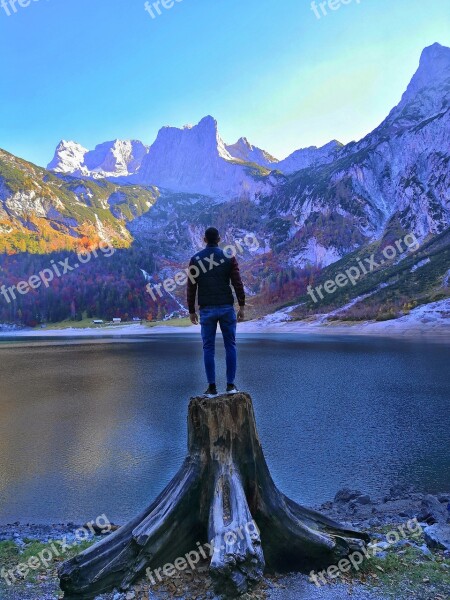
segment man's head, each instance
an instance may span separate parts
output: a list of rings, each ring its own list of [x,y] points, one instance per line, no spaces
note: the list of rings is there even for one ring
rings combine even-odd
[[[219,231],[215,228],[210,226],[207,230],[206,228],[204,240],[206,244],[212,245],[217,244],[219,243],[221,238],[220,237]]]

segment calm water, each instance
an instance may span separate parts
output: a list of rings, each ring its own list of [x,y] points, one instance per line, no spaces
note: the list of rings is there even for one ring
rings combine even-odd
[[[178,469],[186,451],[186,410],[189,396],[204,389],[200,343],[195,336],[181,336],[154,336],[144,340],[31,342],[27,344],[0,342],[0,522],[40,522],[83,521],[103,513],[121,523],[148,505]],[[315,504],[332,498],[337,490],[347,484],[370,493],[382,493],[395,483],[410,482],[420,490],[450,491],[450,345],[374,339],[280,336],[245,336],[240,340],[240,387],[252,393],[261,437],[273,476],[283,490],[302,504]]]

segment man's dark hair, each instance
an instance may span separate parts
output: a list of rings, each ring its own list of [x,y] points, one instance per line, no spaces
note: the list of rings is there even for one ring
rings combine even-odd
[[[205,237],[208,243],[210,244],[214,244],[218,243],[220,236],[219,231],[214,227],[209,227],[205,232]]]

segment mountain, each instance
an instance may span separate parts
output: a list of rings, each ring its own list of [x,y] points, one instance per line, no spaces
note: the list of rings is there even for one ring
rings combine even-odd
[[[325,145],[319,148],[315,146],[297,150],[283,160],[278,162],[276,168],[285,174],[291,174],[302,169],[320,166],[320,165],[329,163],[336,159],[343,145],[335,139]]]
[[[90,151],[77,143],[63,140],[58,145],[53,158],[46,168],[57,173],[70,174],[76,176],[98,178],[126,177],[137,173],[144,157],[148,153],[149,147],[137,140],[130,140],[126,141],[116,140],[97,145],[94,150]]]
[[[403,254],[387,280],[384,271],[361,286],[361,298],[371,291],[370,285],[385,286],[372,294],[379,299],[382,315],[397,314],[412,303],[430,301],[447,292],[448,251],[450,216],[450,48],[435,44],[423,51],[419,66],[402,98],[380,125],[362,139],[344,146],[335,140],[322,147],[299,150],[280,162],[242,138],[232,145],[224,144],[214,118],[206,117],[194,126],[162,128],[150,148],[139,142],[107,142],[90,152],[75,142],[60,142],[49,172],[1,151],[0,156],[0,250],[12,253],[77,247],[82,239],[109,237],[120,247],[131,246],[133,261],[142,261],[135,278],[129,284],[133,305],[161,315],[161,306],[151,311],[143,298],[141,269],[154,279],[180,269],[201,244],[205,225],[217,224],[227,244],[253,233],[258,241],[257,247],[245,251],[240,261],[254,309],[264,313],[288,301],[302,298],[307,285],[354,259],[370,255],[374,247],[381,248],[414,233],[422,248],[430,249],[423,259],[430,261],[420,268]],[[164,305],[169,313],[178,309],[184,293],[178,287]],[[352,314],[367,314],[358,308],[361,300],[344,292],[338,297],[352,305]],[[111,294],[111,302],[122,299],[119,274],[116,293]],[[426,286],[417,285],[421,275],[426,279]]]
[[[0,252],[29,252],[43,253],[56,250],[80,248],[86,243],[95,244],[102,240],[108,241],[118,247],[127,247],[132,243],[132,238],[125,224],[148,211],[155,202],[158,194],[156,189],[113,184],[105,180],[96,181],[68,176],[60,176],[0,150]]]
[[[448,88],[449,82],[450,48],[435,43],[423,50],[418,68],[406,90],[399,104],[392,110],[387,118],[380,127],[380,130],[387,126],[398,128],[407,127],[430,116],[449,110],[449,92]]]
[[[202,222],[220,222],[227,240],[248,230],[256,232],[266,248],[277,254],[278,265],[303,269],[310,265],[320,268],[331,264],[347,254],[393,232],[413,233],[422,241],[445,230],[450,225],[450,209],[448,191],[450,187],[449,163],[450,157],[448,141],[450,137],[449,109],[450,71],[450,49],[436,44],[424,50],[419,67],[402,99],[383,123],[361,140],[344,146],[335,140],[321,148],[298,150],[285,160],[275,164],[277,170],[294,171],[290,175],[264,179],[270,186],[269,190],[260,194],[257,203],[239,202],[230,204],[227,198],[211,202],[208,191],[192,182],[184,189],[202,191],[206,198],[178,195],[170,191],[181,187],[178,182],[186,176],[186,164],[178,154],[176,174],[178,181],[165,179],[167,190],[161,197],[154,209],[128,227],[138,236],[145,235],[146,230],[151,231],[154,240],[179,239],[179,247],[193,248],[193,240],[199,239]],[[224,146],[217,141],[217,125],[212,121],[211,145],[224,161],[230,161],[230,146]],[[153,150],[160,155],[168,153],[153,146],[147,158],[151,158]],[[177,139],[183,137],[182,131],[169,129]],[[173,138],[166,146],[178,147]],[[200,175],[197,168],[194,180]],[[243,143],[237,147],[249,148]]]
[[[448,48],[435,44],[424,50],[418,69],[400,102],[378,128],[357,143],[353,142],[345,146],[334,140],[323,146],[300,149],[279,162],[263,149],[252,146],[246,138],[241,138],[234,144],[226,146],[219,134],[216,121],[211,117],[204,117],[197,126],[163,127],[150,148],[139,142],[106,142],[90,152],[74,142],[61,142],[48,169],[77,176],[118,178],[142,185],[154,185],[174,193],[200,194],[212,197],[214,201],[247,198],[254,200],[270,196],[286,211],[297,214],[301,203],[299,226],[303,226],[310,216],[327,210],[342,216],[351,224],[356,216],[358,230],[369,238],[380,234],[389,219],[400,218],[402,227],[409,227],[423,237],[429,232],[438,232],[446,221],[446,209],[439,200],[447,184],[445,160],[449,153],[444,138],[448,131]],[[315,252],[313,240],[304,258],[321,252],[330,260],[338,255],[335,248]],[[303,259],[299,255],[294,263],[300,265]],[[425,166],[431,167],[427,174],[424,170]]]
[[[448,228],[442,233],[432,237],[421,245],[416,251],[399,254],[395,260],[374,270],[369,277],[358,278],[354,285],[338,288],[332,295],[322,294],[323,298],[316,294],[314,301],[309,293],[299,298],[298,303],[290,313],[295,319],[303,319],[319,313],[322,322],[345,321],[389,320],[402,315],[407,315],[417,306],[440,301],[450,296],[450,229]],[[361,261],[367,263],[368,255],[373,254],[379,264],[383,256],[382,252],[387,240],[381,240],[348,255],[319,272],[313,286],[323,285],[328,281],[335,281],[339,275],[353,268]]]
[[[264,150],[254,146],[244,137],[241,137],[235,144],[226,146],[226,149],[232,157],[243,162],[254,163],[265,168],[270,169],[278,168],[279,161]]]
[[[219,134],[216,120],[212,116],[204,117],[196,126],[186,126],[181,129],[173,127],[165,127],[161,129],[147,156],[143,160],[137,181],[145,185],[155,185],[175,192],[194,193],[229,199],[243,197],[255,198],[263,192],[270,193],[271,185],[270,171],[256,164],[242,162],[231,155]]]
[[[268,192],[275,181],[267,176],[275,170],[287,175],[304,168],[329,163],[335,159],[343,145],[335,140],[320,148],[312,147],[297,150],[281,162],[264,150],[252,145],[244,136],[234,144],[226,145],[219,134],[216,120],[209,116],[204,118],[195,126],[187,125],[182,128],[165,126],[160,130],[154,143],[149,147],[139,141],[116,141],[99,144],[92,152],[75,142],[60,141],[53,158],[46,168],[55,172],[90,178],[124,178],[130,182],[157,186],[169,189],[175,193],[198,193],[225,198],[256,196],[262,191]]]
[[[289,225],[290,239],[285,246],[291,263],[300,267],[321,254],[334,260],[353,250],[364,239],[368,242],[381,238],[389,231],[412,232],[421,240],[441,232],[450,225],[450,174],[449,170],[450,150],[450,49],[436,44],[423,51],[419,67],[402,99],[381,125],[357,143],[353,142],[342,148],[333,162],[301,170],[289,177],[288,181],[279,186],[268,203],[270,213],[279,215]],[[295,216],[294,224],[291,215]]]
[[[85,155],[84,163],[86,167],[90,172],[103,177],[116,177],[132,175],[138,172],[144,158],[148,153],[149,147],[139,141],[135,140],[127,141],[116,140],[97,145],[95,149]]]
[[[70,141],[62,140],[58,145],[55,151],[54,157],[47,167],[48,169],[58,173],[62,173],[71,174],[80,173],[84,162],[84,158],[88,151],[88,150],[76,142]]]
[[[77,143],[63,141],[58,145],[53,159],[47,167],[56,173],[70,174],[79,177],[116,179],[146,186],[153,185],[177,192],[198,193],[221,198],[249,197],[254,198],[263,192],[269,192],[276,176],[269,177],[272,164],[277,161],[266,152],[252,146],[243,138],[231,146],[226,146],[219,134],[216,120],[209,116],[202,119],[196,126],[174,127],[164,127],[160,130],[154,143],[149,147],[138,141],[116,141],[100,144],[92,151],[87,150]]]
[[[254,201],[242,198],[238,201],[220,200],[205,196],[164,191],[151,211],[129,224],[130,231],[154,254],[180,265],[201,242],[204,224],[217,223],[227,244],[252,232],[258,237],[259,249],[245,258],[244,269],[249,293],[264,301],[266,308],[292,296],[323,269],[353,256],[370,256],[373,243],[383,247],[414,233],[422,247],[448,230],[450,223],[449,123],[450,49],[437,45],[424,49],[419,67],[403,97],[384,122],[361,140],[344,146],[335,141],[321,149],[312,149],[298,164],[307,166],[273,182],[271,190]],[[429,274],[425,290],[417,285],[417,277],[406,268],[402,270],[402,284],[375,296],[385,302],[386,314],[418,300],[430,301],[441,293],[442,281],[446,276],[447,234],[431,258],[432,264],[421,271]],[[382,271],[377,279],[377,286],[384,280]],[[406,257],[399,254],[398,260],[402,262]],[[395,306],[393,296],[401,303]],[[436,60],[438,68],[431,67]]]

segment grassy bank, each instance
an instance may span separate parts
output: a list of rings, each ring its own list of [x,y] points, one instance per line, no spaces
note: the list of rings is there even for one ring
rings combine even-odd
[[[50,323],[44,327],[38,326],[33,330],[38,331],[46,331],[70,329],[87,329],[98,330],[116,328],[124,326],[131,326],[153,328],[159,326],[167,326],[186,327],[191,324],[189,318],[178,319],[174,319],[167,321],[143,321],[140,323],[130,321],[117,324],[106,323],[97,325],[93,323],[94,318],[84,318],[80,321],[66,320],[56,323]]]
[[[426,547],[421,532],[397,544],[388,545],[378,556],[365,560],[359,570],[352,570],[320,586],[331,598],[344,583],[348,599],[358,600],[361,588],[371,592],[374,598],[433,600],[447,600],[450,587],[450,561],[441,551],[429,551]],[[62,561],[74,556],[95,542],[87,541],[72,547],[61,556],[52,558],[47,567],[43,565],[36,569],[29,569],[25,576],[14,575],[18,579],[13,586],[5,585],[4,579],[0,579],[0,597],[5,600],[54,600],[62,597],[57,576],[57,569]],[[139,582],[132,592],[137,600],[146,600],[150,598],[194,598],[201,600],[213,598],[206,563],[194,572],[177,573],[176,577],[150,588],[148,581]],[[52,541],[45,543],[25,538],[21,541],[0,541],[0,565],[8,571],[16,569],[18,564],[28,563],[31,558],[41,556],[43,551],[52,550]],[[244,596],[249,600],[270,599],[273,588],[289,590],[289,580],[282,575],[272,574],[251,593]],[[395,529],[391,525],[370,530],[374,541],[380,543],[388,532]],[[309,584],[312,599],[318,592],[314,585]],[[101,597],[107,600],[113,598],[112,593]]]

